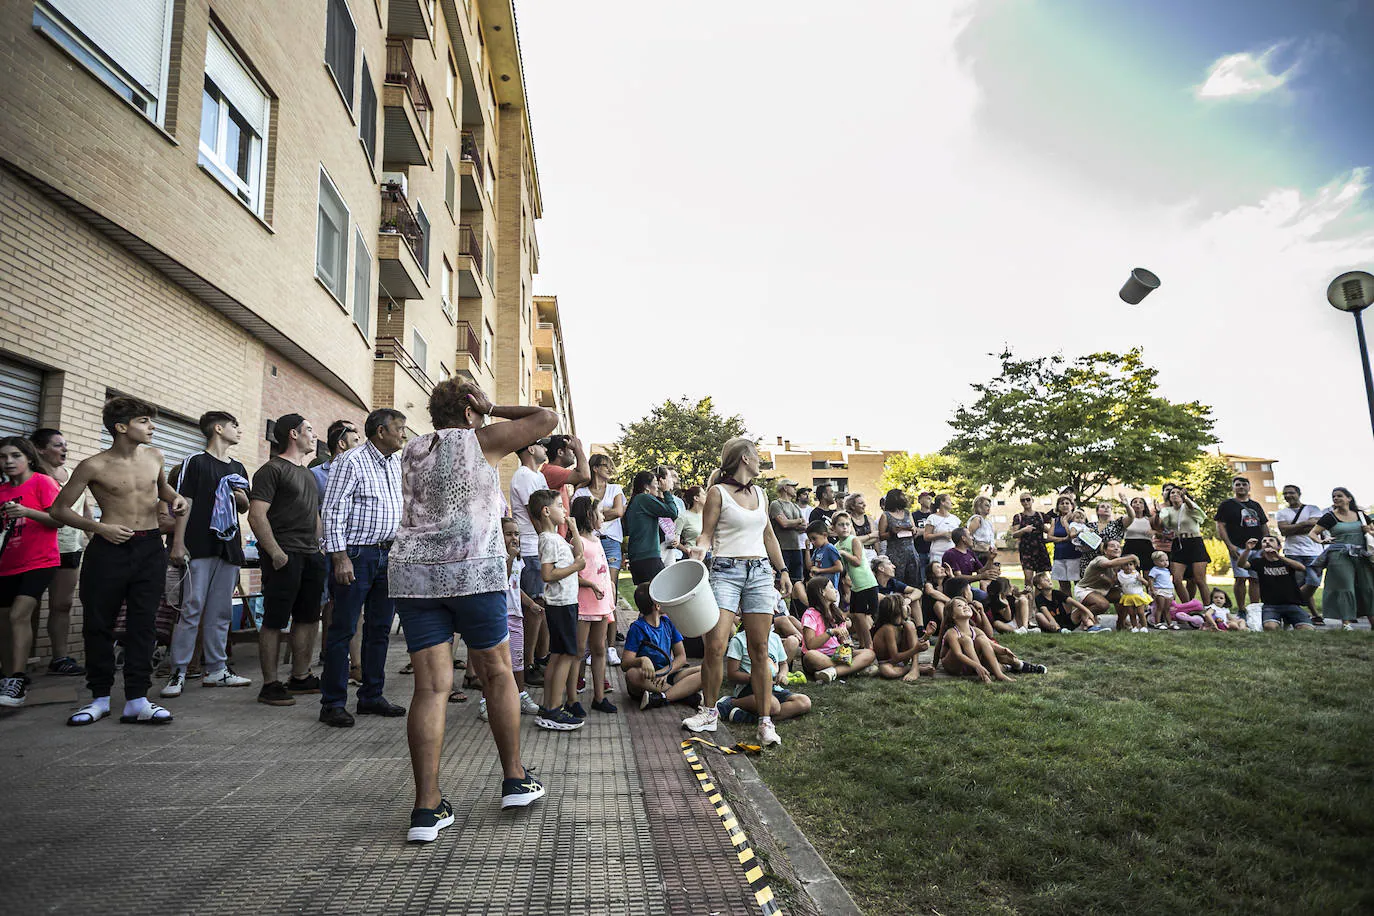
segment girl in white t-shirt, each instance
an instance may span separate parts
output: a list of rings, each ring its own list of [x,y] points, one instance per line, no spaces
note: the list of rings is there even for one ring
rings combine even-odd
[[[1177,630],[1182,629],[1178,623],[1170,619],[1170,614],[1176,595],[1175,587],[1170,568],[1169,555],[1163,551],[1154,551],[1151,556],[1152,566],[1148,572],[1154,597],[1154,628],[1158,630],[1169,629]]]
[[[952,513],[952,497],[947,494],[940,494],[935,497],[935,511],[926,520],[923,535],[928,544],[930,561],[934,563],[940,561],[946,551],[953,549],[954,545],[949,535],[961,525],[961,520]]]

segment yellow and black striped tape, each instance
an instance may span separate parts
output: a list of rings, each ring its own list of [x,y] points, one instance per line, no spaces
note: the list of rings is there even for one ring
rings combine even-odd
[[[745,877],[764,916],[782,916],[783,911],[775,897],[743,829],[698,756],[693,745],[698,744],[715,749],[727,755],[742,753],[759,753],[761,746],[738,743],[732,747],[723,747],[703,738],[694,737],[681,742],[682,752],[698,782],[720,818],[736,851],[739,861],[745,872]]]

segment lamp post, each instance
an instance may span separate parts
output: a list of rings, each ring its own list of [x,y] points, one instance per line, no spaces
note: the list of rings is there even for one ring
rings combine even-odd
[[[1372,430],[1374,430],[1374,379],[1371,375],[1369,356],[1362,319],[1362,311],[1374,303],[1374,275],[1364,271],[1351,271],[1336,277],[1328,287],[1327,298],[1331,305],[1339,310],[1352,313],[1355,321]]]

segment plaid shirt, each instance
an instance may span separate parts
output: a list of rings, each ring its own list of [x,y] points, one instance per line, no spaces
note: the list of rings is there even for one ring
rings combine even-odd
[[[393,540],[401,520],[402,508],[401,470],[399,454],[384,457],[374,445],[369,441],[339,455],[331,464],[322,510],[326,552],[344,551],[348,546],[372,545]]]

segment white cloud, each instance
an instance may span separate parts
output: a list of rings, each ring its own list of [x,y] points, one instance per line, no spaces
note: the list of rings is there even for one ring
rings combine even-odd
[[[1204,82],[1194,89],[1197,99],[1255,98],[1282,88],[1298,68],[1296,64],[1281,73],[1272,73],[1270,65],[1276,53],[1286,46],[1286,42],[1280,42],[1257,54],[1245,52],[1223,56],[1212,64]]]

